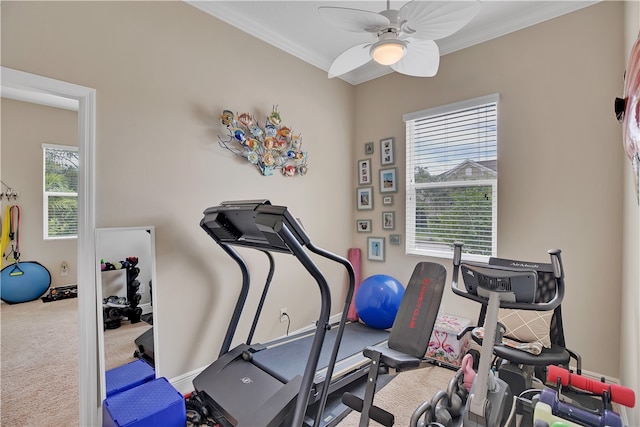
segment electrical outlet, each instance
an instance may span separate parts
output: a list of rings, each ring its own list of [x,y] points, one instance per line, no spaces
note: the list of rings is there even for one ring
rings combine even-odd
[[[280,311],[280,322],[282,323],[287,321],[288,319],[288,312],[287,308],[281,308]]]
[[[67,276],[68,274],[68,265],[66,261],[63,261],[61,265],[61,276]]]

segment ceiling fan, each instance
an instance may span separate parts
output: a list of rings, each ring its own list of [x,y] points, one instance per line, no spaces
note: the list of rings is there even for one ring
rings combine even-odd
[[[360,44],[346,50],[335,59],[329,70],[329,78],[336,77],[351,71],[373,60],[382,65],[388,65],[395,71],[403,74],[420,77],[431,77],[436,75],[439,65],[440,55],[436,40],[449,36],[462,28],[478,13],[482,3],[476,0],[466,1],[428,1],[414,0],[407,3],[398,10],[391,9],[389,0],[387,0],[387,9],[378,13],[357,9],[327,6],[322,6],[318,8],[320,14],[333,25],[346,31],[370,33],[376,37],[377,41]]]

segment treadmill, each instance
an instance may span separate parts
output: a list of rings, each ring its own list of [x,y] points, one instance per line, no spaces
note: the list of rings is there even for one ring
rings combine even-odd
[[[195,391],[212,411],[216,420],[224,426],[300,426],[304,425],[325,426],[340,421],[334,413],[324,413],[329,394],[349,387],[368,374],[370,362],[361,352],[367,345],[385,345],[389,331],[372,329],[363,324],[347,322],[347,314],[355,290],[355,273],[349,260],[314,246],[300,224],[285,206],[274,206],[267,200],[228,201],[205,210],[200,225],[207,233],[238,265],[242,273],[242,287],[217,360],[202,371],[193,381]],[[316,329],[266,344],[251,343],[274,271],[273,252],[291,254],[301,263],[316,282],[320,292],[320,312]],[[250,279],[247,265],[236,250],[235,246],[255,249],[263,252],[269,259],[270,268],[246,343],[230,349],[231,344],[250,289]],[[343,265],[347,271],[349,285],[340,321],[330,326],[331,298],[329,284],[310,257],[310,252]]]

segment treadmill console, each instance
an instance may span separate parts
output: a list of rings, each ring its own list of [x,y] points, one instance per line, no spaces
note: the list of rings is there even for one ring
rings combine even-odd
[[[225,202],[218,206],[208,208],[204,212],[204,217],[200,223],[201,227],[215,240],[220,244],[227,244],[245,246],[272,251],[291,253],[291,249],[286,242],[285,228],[301,246],[308,244],[310,240],[299,223],[284,206],[274,206],[267,200],[249,200],[251,201]]]

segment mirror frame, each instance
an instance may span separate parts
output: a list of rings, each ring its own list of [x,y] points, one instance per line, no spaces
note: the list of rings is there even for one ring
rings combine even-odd
[[[102,233],[115,231],[119,232],[128,231],[147,231],[150,235],[150,256],[153,264],[151,270],[151,281],[154,287],[157,285],[156,266],[156,253],[155,230],[155,226],[134,226],[130,227],[95,228],[95,252],[96,256],[94,261],[96,270],[96,308],[98,315],[98,340],[99,366],[99,371],[101,375],[100,387],[102,400],[106,399],[106,385],[104,380],[106,369],[105,353],[104,334],[104,320],[102,314],[102,279],[97,277],[101,275],[100,260],[98,254],[98,247],[100,243],[100,239],[99,235]],[[157,307],[156,302],[156,292],[151,292],[151,303],[154,315],[153,322],[154,352],[154,369],[156,378],[158,378],[158,335],[157,318],[156,311]]]
[[[9,68],[2,66],[1,75],[2,97],[21,101],[78,111],[78,146],[80,161],[78,176],[78,259],[78,282],[83,284],[78,296],[79,371],[79,425],[101,425],[102,405],[99,390],[96,296],[95,245],[95,157],[96,135],[96,90],[94,89]]]

